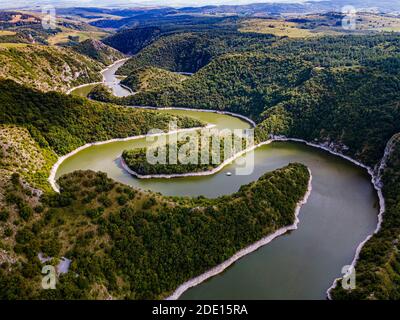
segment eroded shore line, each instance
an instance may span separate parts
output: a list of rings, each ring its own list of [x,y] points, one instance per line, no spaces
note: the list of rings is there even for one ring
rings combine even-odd
[[[175,110],[192,111],[209,113],[213,113],[232,116],[239,119],[243,120],[248,123],[254,128],[256,127],[256,123],[251,119],[247,117],[240,114],[235,113],[227,111],[216,110],[204,109],[189,108],[177,107],[164,107],[144,106],[126,106],[124,107],[133,108],[145,109],[156,110]]]
[[[373,234],[369,235],[357,248],[355,256],[350,266],[351,266],[350,272],[355,268],[360,256],[361,251],[365,244],[375,235],[381,230],[381,228],[386,208],[385,201],[382,190],[383,184],[381,180],[381,176],[387,164],[387,161],[392,151],[394,141],[400,134],[395,134],[388,142],[385,149],[384,154],[380,162],[377,166],[375,172],[373,169],[362,164],[358,164],[367,169],[369,174],[370,174],[372,183],[374,187],[378,194],[379,200],[380,208],[378,216],[378,222],[377,227]],[[339,282],[342,278],[336,278],[331,287],[327,291],[327,298],[332,301],[331,291],[337,286]]]
[[[365,244],[376,234],[380,231],[382,226],[383,218],[386,208],[385,201],[382,190],[382,184],[380,174],[384,168],[388,157],[391,151],[391,143],[392,139],[390,139],[385,149],[384,155],[380,163],[377,171],[375,171],[370,167],[350,157],[333,150],[326,146],[325,145],[312,143],[302,139],[281,137],[275,137],[273,141],[290,141],[303,143],[310,146],[326,151],[334,155],[342,158],[347,160],[360,167],[366,169],[371,178],[371,182],[378,195],[379,201],[379,210],[377,227],[373,233],[367,236],[365,240],[360,243],[356,249],[355,255],[350,265],[350,270],[355,268],[360,256],[361,251]],[[328,299],[332,301],[331,291],[336,287],[338,283],[342,278],[336,278],[331,286],[327,289],[326,294]]]
[[[297,203],[296,208],[294,214],[295,218],[295,222],[291,225],[280,229],[249,246],[239,251],[229,259],[222,263],[199,276],[195,277],[181,285],[175,290],[173,294],[165,300],[175,300],[179,298],[184,292],[191,288],[200,284],[206,280],[217,275],[221,273],[234,263],[245,256],[249,254],[254,252],[260,248],[268,244],[276,238],[283,235],[289,231],[292,231],[298,229],[298,225],[300,221],[299,216],[302,206],[306,204],[308,200],[312,190],[312,174],[309,168],[309,179],[306,193],[301,200]]]
[[[128,60],[131,58],[124,58],[114,62],[110,65],[103,69],[99,72],[101,75],[103,80],[102,81],[89,83],[83,84],[72,88],[66,91],[67,96],[68,95],[75,90],[86,87],[92,85],[105,84],[107,83],[105,78],[104,73],[116,65],[117,64]],[[120,84],[123,88],[129,91],[133,94],[133,91],[129,88],[125,86]]]
[[[391,151],[393,137],[388,143],[385,150],[383,158],[378,166],[378,170],[375,171],[370,167],[350,157],[333,150],[325,145],[312,143],[302,139],[294,138],[289,138],[282,136],[275,136],[271,139],[243,151],[242,152],[227,160],[215,169],[205,172],[170,175],[160,175],[142,176],[131,170],[121,158],[121,162],[124,169],[131,174],[137,177],[146,179],[151,178],[171,178],[182,177],[203,176],[212,175],[222,170],[225,166],[246,153],[254,150],[261,146],[269,144],[273,142],[295,142],[302,143],[315,148],[322,150],[351,162],[367,171],[371,178],[371,182],[378,195],[379,201],[379,209],[377,226],[374,232],[366,237],[366,239],[359,244],[356,249],[355,255],[350,265],[354,269],[360,257],[361,250],[364,246],[374,235],[380,231],[383,220],[384,213],[386,208],[382,190],[382,183],[380,177],[380,172],[384,169],[388,157]],[[336,287],[338,282],[343,278],[336,278],[331,286],[327,289],[326,294],[328,299],[332,299],[330,291]],[[190,285],[191,288],[196,285]]]
[[[264,142],[254,147],[254,149],[262,145],[268,144],[274,141],[290,141],[299,142],[323,150],[347,160],[360,167],[366,169],[371,177],[371,181],[378,195],[380,208],[379,210],[377,227],[373,234],[369,235],[364,241],[360,243],[356,250],[354,258],[351,265],[354,268],[359,258],[360,253],[363,247],[371,238],[375,234],[380,231],[385,210],[385,202],[382,191],[382,184],[380,178],[380,172],[384,169],[387,158],[390,152],[390,140],[386,148],[384,156],[376,173],[371,167],[364,165],[364,164],[331,149],[325,145],[312,143],[301,139],[281,137],[275,137],[272,139]],[[129,106],[135,108],[139,108],[160,110],[164,109],[165,110],[172,109],[193,111],[208,112],[230,115],[244,120],[249,123],[254,127],[257,126],[255,122],[247,117],[229,112],[223,111],[203,109],[181,108],[173,108],[171,107],[165,108],[146,106]],[[52,180],[49,179],[51,186],[57,191],[58,188],[55,182],[55,174],[59,166],[67,157],[73,154],[68,155],[60,158],[58,162],[58,166],[54,165],[51,172]],[[328,299],[331,299],[330,291],[335,288],[338,282],[342,278],[336,278],[331,286],[326,293]],[[117,63],[130,59],[126,58],[117,61],[100,72],[102,74]],[[184,285],[181,285],[170,298],[173,298]],[[70,92],[80,87],[86,86],[91,84],[86,84],[74,88],[68,91]],[[195,283],[180,293],[178,297],[189,288],[196,285]],[[78,149],[72,152],[74,154],[80,151]],[[63,157],[64,159],[60,161]]]
[[[207,128],[208,129],[216,126],[210,124],[204,127],[199,127],[180,129],[170,131],[161,133],[149,134],[140,135],[123,138],[116,138],[104,141],[95,142],[86,144],[74,150],[66,155],[59,157],[57,161],[53,166],[50,173],[48,180],[51,186],[55,192],[59,193],[60,190],[56,182],[56,174],[60,165],[67,159],[72,156],[83,150],[92,146],[106,144],[116,142],[121,142],[140,139],[150,137],[154,137],[173,134],[183,132],[188,132],[195,131]]]
[[[70,89],[65,93],[68,95],[70,95],[72,91],[82,88],[92,85],[96,85],[104,83],[102,82],[93,82],[95,83],[90,83],[84,84],[74,87]]]
[[[125,171],[139,179],[169,179],[174,178],[193,177],[214,175],[220,171],[226,166],[234,161],[240,157],[256,149],[261,146],[269,144],[274,141],[269,140],[256,145],[255,145],[240,152],[229,158],[223,162],[217,167],[211,170],[207,171],[195,172],[179,174],[164,174],[146,175],[142,175],[129,168],[122,156],[120,157],[120,161],[121,165]]]

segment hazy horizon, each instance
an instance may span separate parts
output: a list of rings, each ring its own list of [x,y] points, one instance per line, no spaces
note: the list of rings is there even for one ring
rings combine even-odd
[[[388,11],[400,11],[400,0],[382,0],[378,2],[375,0],[1,0],[0,5],[0,9],[40,9],[40,6],[51,5],[57,8],[80,7],[115,8],[126,9],[141,8],[164,7],[173,7],[178,8],[191,6],[196,7],[211,5],[238,5],[267,3],[286,4],[294,3],[325,2],[329,6],[336,9],[341,6],[352,5],[362,8],[379,8]]]
[[[165,0],[98,0],[2,0],[0,4],[0,9],[30,8],[47,5],[52,5],[56,7],[145,7],[158,6],[169,7],[167,6],[175,7],[194,6],[219,5],[240,5],[258,3],[293,3],[316,2],[322,0]]]

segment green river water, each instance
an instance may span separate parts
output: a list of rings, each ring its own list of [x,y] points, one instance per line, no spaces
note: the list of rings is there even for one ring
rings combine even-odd
[[[301,162],[311,169],[313,177],[313,189],[307,204],[301,208],[299,229],[276,239],[257,251],[244,257],[224,272],[185,292],[180,299],[325,299],[327,289],[336,277],[340,276],[342,267],[352,262],[357,246],[377,227],[378,199],[366,171],[345,160],[315,148],[298,143],[284,142],[277,142],[258,148],[254,154],[254,170],[252,174],[244,176],[227,176],[226,172],[235,172],[236,163],[229,165],[213,176],[166,179],[139,180],[124,172],[120,165],[122,150],[146,146],[146,139],[140,139],[93,146],[83,150],[64,161],[57,170],[57,177],[76,170],[85,169],[106,172],[110,178],[129,185],[170,195],[217,197],[237,191],[241,185],[254,181],[266,172],[282,167],[292,162]],[[165,110],[159,112],[188,115],[217,125],[218,128],[249,128],[248,124],[242,120],[226,115],[193,111],[173,110]]]

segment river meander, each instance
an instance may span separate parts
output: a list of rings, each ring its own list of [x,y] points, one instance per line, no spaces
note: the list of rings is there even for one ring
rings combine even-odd
[[[221,274],[185,292],[180,298],[185,299],[325,299],[327,289],[336,277],[340,276],[342,267],[352,262],[357,246],[377,227],[378,199],[367,172],[348,161],[318,149],[298,143],[286,142],[277,142],[257,148],[254,154],[254,172],[246,176],[227,176],[226,172],[235,172],[236,163],[227,166],[217,174],[210,176],[169,179],[160,179],[138,180],[127,173],[120,167],[120,157],[124,149],[136,148],[146,146],[146,138],[91,146],[68,158],[59,166],[56,177],[77,170],[92,170],[106,172],[110,178],[131,186],[154,191],[167,195],[193,196],[202,195],[209,197],[214,197],[235,192],[243,185],[257,179],[266,172],[282,167],[291,162],[299,162],[309,166],[313,175],[313,189],[307,204],[301,209],[299,229],[276,239],[266,246],[240,260]],[[248,128],[249,124],[237,118],[227,115],[194,111],[176,110],[161,110],[168,113],[189,115],[215,125],[219,128]]]

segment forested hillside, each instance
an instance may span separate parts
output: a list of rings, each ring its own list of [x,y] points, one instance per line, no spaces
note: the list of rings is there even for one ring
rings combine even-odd
[[[258,140],[267,140],[270,134],[281,134],[329,144],[335,149],[358,159],[372,166],[381,158],[386,141],[400,129],[399,99],[400,75],[400,56],[399,47],[400,35],[389,35],[327,37],[316,39],[290,40],[280,40],[262,48],[257,44],[237,39],[230,43],[241,43],[241,53],[229,46],[217,46],[235,52],[216,56],[195,74],[181,83],[176,82],[159,90],[148,90],[131,97],[115,100],[104,92],[96,91],[97,98],[122,104],[187,107],[226,110],[249,116],[258,122],[257,136]],[[151,65],[159,58],[158,51],[151,49],[161,43],[160,39],[140,54],[131,59],[131,63]],[[149,58],[144,61],[143,56],[148,54]],[[165,68],[169,62],[163,62]]]
[[[266,110],[262,115],[263,121],[258,125],[257,135],[260,140],[265,140],[271,134],[301,138],[310,141],[316,141],[330,145],[331,148],[360,160],[364,163],[373,166],[381,159],[386,144],[392,135],[400,131],[400,103],[399,99],[400,79],[399,75],[386,74],[374,69],[362,68],[347,68],[334,70],[315,70],[312,77],[301,86],[297,87],[286,95],[284,99],[274,106]]]
[[[313,67],[300,59],[286,59],[261,53],[250,52],[241,54],[227,54],[217,58],[194,75],[181,83],[175,84],[163,90],[156,90],[150,91],[120,100],[120,103],[165,106],[174,106],[224,110],[243,114],[257,119],[260,114],[268,105],[272,106],[284,96],[285,92],[307,80]]]
[[[367,243],[361,252],[359,260],[356,267],[356,289],[351,291],[345,291],[339,286],[332,291],[333,298],[339,300],[343,299],[400,300],[400,283],[399,285],[400,271],[399,239],[400,233],[400,135],[396,135],[391,142],[390,153],[382,176],[383,192],[386,202],[386,209],[381,230]]]
[[[264,46],[253,44],[247,46],[242,42],[241,52],[234,47],[207,43],[207,47],[218,48],[209,57],[209,62],[202,66],[195,63],[204,61],[196,53],[192,54],[194,65],[200,66],[194,75],[182,83],[173,83],[162,90],[148,90],[131,97],[117,100],[102,90],[97,91],[99,98],[124,104],[134,104],[189,107],[227,110],[250,116],[258,122],[255,138],[259,141],[267,140],[273,135],[284,135],[318,143],[354,158],[370,166],[374,167],[382,158],[386,144],[392,136],[400,131],[400,37],[396,33],[366,36],[341,36],[304,39],[277,39]],[[398,154],[400,149],[398,142],[393,149],[382,179],[386,208],[382,229],[363,249],[356,267],[357,277],[357,289],[345,293],[340,287],[333,291],[333,299],[399,299],[399,261],[397,244],[399,235],[398,190]],[[162,38],[131,59],[124,72],[140,67],[156,65],[161,68],[177,71],[185,70],[183,61],[191,61],[187,56],[177,64],[169,43],[182,42],[183,47],[188,38],[182,35]],[[168,57],[164,62],[159,58],[164,55]],[[208,40],[199,41],[200,47]]]
[[[147,46],[153,41],[159,37],[161,30],[157,27],[147,27],[143,28],[135,28],[131,29],[123,30],[111,36],[104,39],[103,42],[108,45],[126,54],[136,54],[142,49]]]
[[[52,165],[56,162],[57,156],[50,146],[42,141],[35,140],[27,128],[19,126],[7,124],[0,124],[0,208],[2,208],[4,201],[4,192],[7,188],[8,183],[13,173],[18,173],[24,181],[28,183],[31,187],[40,188],[49,192],[50,188],[47,180]]]
[[[123,54],[117,50],[106,45],[102,42],[97,40],[88,39],[72,47],[72,48],[79,53],[89,57],[107,66],[120,59],[124,58]]]
[[[126,78],[121,81],[122,84],[127,86],[135,92],[141,91],[140,92],[156,90],[162,90],[162,88],[169,88],[170,86],[177,85],[184,81],[188,79],[188,77],[184,75],[168,71],[168,70],[152,67],[144,67],[137,69],[133,72]]]
[[[396,34],[384,34],[364,36],[351,35],[329,36],[306,39],[293,39],[281,38],[266,34],[243,33],[231,31],[215,31],[211,33],[199,32],[181,33],[163,36],[149,45],[132,58],[124,67],[120,69],[120,73],[127,75],[139,66],[153,66],[175,71],[181,71],[192,72],[202,67],[213,58],[226,53],[254,51],[267,53],[289,58],[296,57],[312,63],[318,67],[332,67],[362,65],[367,66],[376,60],[400,54],[400,37]]]
[[[60,195],[47,195],[38,203],[36,197],[29,197],[17,174],[12,176],[12,182],[5,195],[10,204],[0,210],[0,231],[6,235],[0,244],[11,251],[8,256],[9,262],[4,262],[0,272],[0,299],[7,299],[158,299],[167,297],[182,283],[224,261],[241,249],[282,227],[293,223],[296,204],[302,199],[307,189],[309,174],[307,168],[299,164],[293,164],[265,175],[257,181],[243,187],[235,194],[211,200],[200,197],[196,199],[163,197],[158,194],[142,191],[116,183],[101,173],[85,172],[76,172],[61,178],[59,182],[62,190]],[[37,257],[38,251],[56,259],[64,256],[72,260],[70,272],[59,277],[56,290],[40,290],[41,265]],[[12,225],[11,217],[16,219],[19,213],[21,222],[17,230]],[[11,204],[16,200],[20,209],[15,214]],[[22,258],[11,265],[17,256]],[[29,204],[35,202],[35,211]]]
[[[21,45],[23,46],[0,47],[0,78],[11,79],[28,87],[38,89],[45,91],[55,90],[64,92],[73,87],[81,84],[99,81],[102,80],[99,71],[105,66],[69,48],[52,47],[39,45]]]
[[[147,134],[150,129],[168,130],[169,121],[176,120],[179,128],[194,127],[202,125],[199,121],[185,117],[176,117],[159,113],[155,111],[124,108],[116,106],[93,102],[86,99],[74,96],[68,96],[58,93],[42,93],[17,84],[10,80],[0,81],[0,124],[14,124],[28,127],[31,133],[38,142],[43,145],[49,145],[57,154],[62,155],[67,153],[86,143],[91,142],[108,140],[112,138],[123,138],[143,134]]]
[[[211,59],[228,52],[237,52],[247,51],[252,48],[257,47],[267,46],[276,38],[270,35],[242,34],[237,32],[227,31],[214,31],[209,33],[201,32],[186,32],[169,35],[165,35],[150,45],[145,48],[127,62],[123,67],[118,70],[119,74],[128,75],[137,68],[151,66],[165,69],[176,72],[195,72],[209,63]]]

